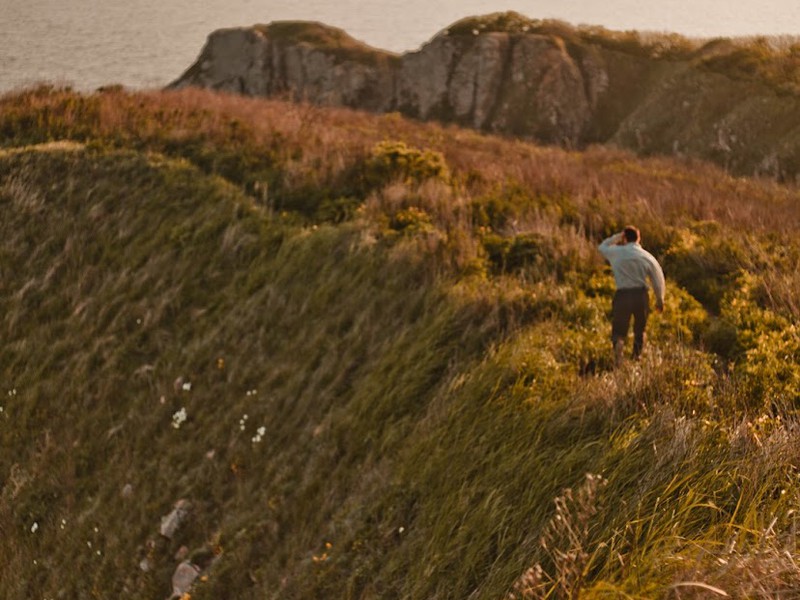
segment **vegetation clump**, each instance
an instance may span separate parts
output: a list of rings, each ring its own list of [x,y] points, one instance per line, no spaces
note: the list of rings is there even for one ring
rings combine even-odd
[[[763,81],[781,93],[796,95],[800,92],[800,41],[796,38],[770,40],[766,37],[761,36],[754,38],[746,38],[730,41],[713,40],[704,47],[706,51],[699,61],[703,68],[724,74],[734,79],[750,81]]]
[[[497,32],[508,33],[525,33],[538,31],[544,21],[537,19],[532,19],[513,11],[494,13],[482,16],[464,18],[451,25],[446,31],[447,35],[474,35]]]
[[[397,181],[405,184],[420,183],[429,179],[438,179],[446,182],[449,178],[449,171],[445,160],[441,153],[429,150],[422,150],[407,146],[405,142],[399,141],[385,141],[379,143],[374,147],[365,163],[363,177],[368,188],[378,188]]]
[[[341,29],[316,22],[294,21],[277,21],[266,25],[256,25],[255,29],[267,35],[269,39],[279,43],[287,40],[293,43],[307,44],[325,51],[342,61],[348,60],[371,65],[392,63],[398,56],[392,53],[374,48],[354,38]]]
[[[578,51],[577,46],[591,44],[628,54],[652,58],[675,59],[688,59],[698,46],[698,42],[677,34],[655,33],[642,33],[635,31],[616,32],[599,26],[574,26],[563,21],[552,19],[533,19],[512,11],[467,18],[458,21],[443,31],[448,36],[473,36],[490,33],[506,33],[515,35],[534,34],[558,37]]]

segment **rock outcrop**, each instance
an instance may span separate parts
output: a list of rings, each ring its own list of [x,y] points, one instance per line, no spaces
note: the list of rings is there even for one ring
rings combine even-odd
[[[490,32],[479,35],[451,35],[444,31],[418,51],[399,56],[363,45],[341,30],[314,23],[289,23],[230,29],[212,32],[197,62],[170,87],[196,86],[255,96],[286,96],[323,105],[344,106],[378,112],[398,111],[417,118],[453,121],[472,127],[570,145],[579,143],[592,116],[591,107],[605,87],[594,81],[594,74],[581,68],[558,37],[528,33]],[[601,80],[607,76],[601,71],[596,76]]]
[[[369,47],[336,28],[308,22],[281,22],[245,28],[219,30],[211,34],[197,62],[170,87],[198,86],[255,96],[270,96],[379,112],[398,112],[418,119],[431,119],[568,147],[608,142],[646,154],[677,154],[713,160],[738,173],[767,175],[781,179],[794,179],[800,171],[800,144],[793,132],[800,128],[800,103],[796,94],[789,94],[753,77],[730,77],[707,66],[737,51],[733,44],[716,41],[699,48],[663,53],[658,46],[633,45],[610,35],[578,35],[578,30],[565,25],[530,20],[511,12],[460,21],[437,35],[417,51],[398,55]]]
[[[338,29],[312,23],[286,22],[248,28],[222,29],[211,34],[198,60],[172,87],[197,86],[255,96],[284,96],[330,106],[346,106],[379,112],[391,106],[395,56],[360,44]]]

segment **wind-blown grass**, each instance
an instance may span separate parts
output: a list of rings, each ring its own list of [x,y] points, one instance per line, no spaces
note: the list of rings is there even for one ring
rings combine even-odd
[[[734,179],[708,166],[633,157],[599,148],[579,155],[404,120],[196,93],[80,95],[41,89],[1,99],[0,126],[7,144],[0,152],[0,332],[0,407],[0,534],[0,597],[166,597],[181,545],[194,557],[214,556],[191,592],[192,598],[367,598],[710,597],[776,597],[799,584],[794,536],[798,500],[796,410],[798,384],[796,191],[767,183]],[[645,359],[613,370],[607,319],[613,282],[594,250],[599,239],[630,220],[639,225],[670,277],[666,312],[652,319]],[[158,535],[160,520],[181,497],[191,502],[190,518],[171,540]],[[398,171],[393,152],[408,159]]]

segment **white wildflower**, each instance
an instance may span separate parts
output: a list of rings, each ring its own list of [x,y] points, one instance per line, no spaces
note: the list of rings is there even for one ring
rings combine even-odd
[[[257,431],[256,435],[251,438],[252,443],[256,444],[257,443],[261,442],[266,432],[266,430],[265,426],[260,426],[257,430]]]
[[[192,386],[191,382],[184,382],[182,385],[182,390],[185,391],[191,391]]]
[[[183,406],[179,411],[175,412],[172,417],[172,427],[176,429],[180,428],[183,422],[187,421],[187,414],[186,410]]]
[[[35,533],[39,528],[38,522],[34,522],[31,527],[30,530],[31,533]]]

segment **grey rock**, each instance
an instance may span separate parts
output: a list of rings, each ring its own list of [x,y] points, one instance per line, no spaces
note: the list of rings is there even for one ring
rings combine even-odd
[[[172,594],[168,600],[173,600],[180,599],[184,594],[188,593],[201,571],[199,567],[195,565],[189,560],[183,560],[176,568],[171,580],[172,586]]]
[[[418,51],[404,55],[397,76],[395,104],[401,111],[416,117],[425,119],[443,111],[448,94],[448,84],[451,65],[458,50],[456,42],[452,38],[444,36],[434,39]]]
[[[185,521],[189,514],[191,506],[188,500],[181,499],[176,502],[172,511],[161,519],[160,534],[167,539],[172,539],[179,528]]]
[[[180,78],[169,86],[175,89],[193,86],[255,96],[288,96],[296,100],[305,100],[322,105],[358,107],[377,111],[385,109],[392,101],[392,74],[383,64],[390,54],[376,51],[380,58],[375,61],[362,61],[336,51],[337,47],[321,48],[308,41],[269,36],[269,28],[252,27],[224,29],[213,32],[209,37],[196,63]],[[338,37],[346,35],[340,30],[312,24],[318,30],[335,32]]]
[[[581,72],[560,41],[551,37],[530,34],[516,39],[512,50],[509,67],[510,76],[506,79],[500,106],[492,126],[493,130],[513,133],[525,137],[532,136],[545,141],[571,145],[577,143],[591,115]]]
[[[505,62],[510,45],[510,35],[502,33],[492,33],[477,37],[474,44],[469,45],[459,57],[455,64],[448,89],[448,99],[458,120],[468,119],[471,126],[478,128],[484,128],[496,102],[497,93],[502,83]]]
[[[271,90],[271,71],[267,69],[270,45],[265,35],[254,28],[234,28],[215,31],[210,35],[198,61],[195,65],[191,79],[175,87],[182,87],[192,80],[192,85],[211,88],[223,91],[256,95],[264,95]]]
[[[125,499],[130,499],[133,495],[133,487],[130,483],[126,483],[123,487],[120,492],[121,497]]]

